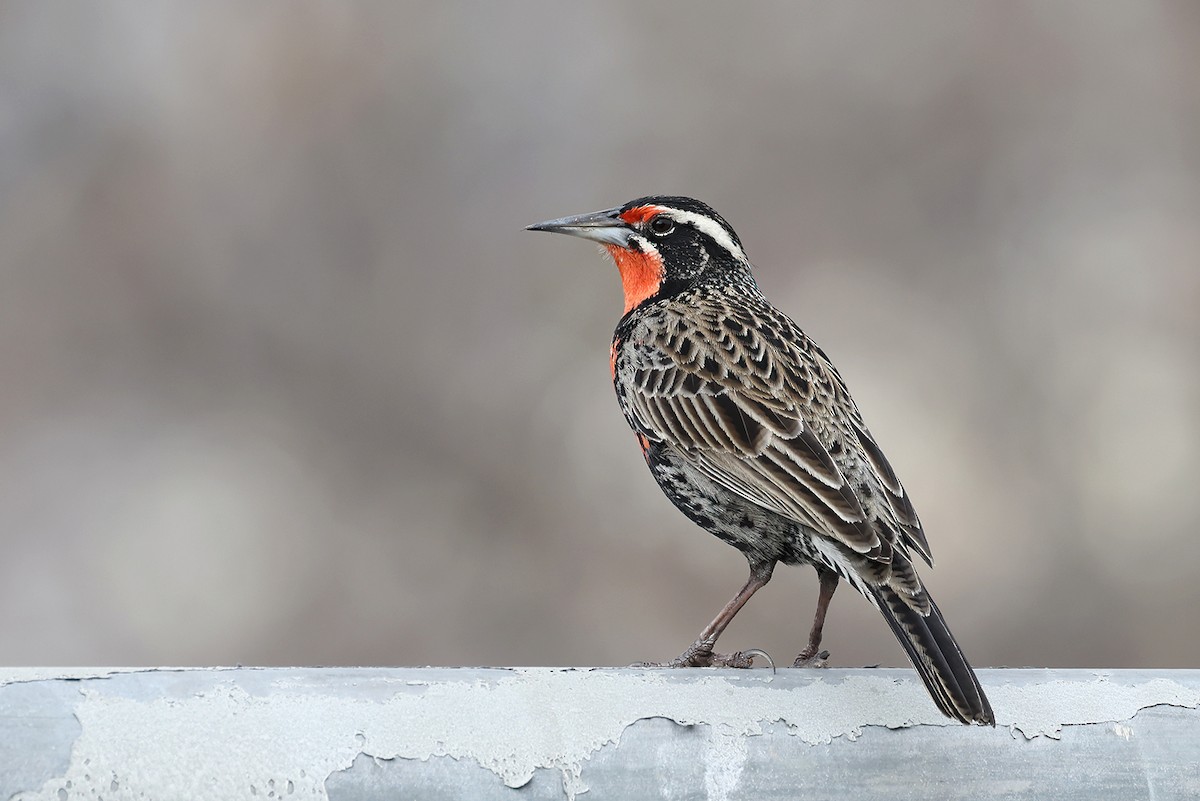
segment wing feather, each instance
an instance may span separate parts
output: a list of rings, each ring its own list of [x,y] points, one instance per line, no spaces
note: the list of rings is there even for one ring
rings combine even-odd
[[[721,318],[690,323],[679,315],[653,343],[654,347],[631,350],[627,356],[637,362],[631,372],[635,387],[624,395],[625,409],[636,429],[653,439],[670,441],[701,473],[751,503],[812,528],[871,561],[886,574],[894,562],[902,585],[917,581],[906,558],[907,570],[893,558],[896,547],[906,553],[910,548],[929,561],[928,546],[913,507],[891,467],[867,431],[840,378],[824,356],[793,326],[785,336],[742,322],[728,332],[720,333]]]

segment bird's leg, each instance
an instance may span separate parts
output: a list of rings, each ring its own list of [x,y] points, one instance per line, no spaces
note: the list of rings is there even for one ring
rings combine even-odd
[[[817,571],[820,585],[818,602],[807,646],[795,659],[792,667],[823,667],[829,655],[827,651],[819,651],[822,637],[823,627],[827,610],[838,584],[838,575],[834,572],[818,566]]]
[[[644,663],[649,667],[707,667],[711,666],[749,668],[756,654],[752,651],[720,654],[713,651],[716,641],[738,612],[756,591],[768,583],[776,563],[772,562],[751,563],[750,577],[738,593],[700,634],[696,641],[678,657],[668,663]]]

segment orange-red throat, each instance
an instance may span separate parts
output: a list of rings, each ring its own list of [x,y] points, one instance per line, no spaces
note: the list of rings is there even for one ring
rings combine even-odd
[[[657,293],[661,287],[663,279],[663,268],[662,259],[656,251],[641,252],[613,245],[604,245],[616,263],[621,276],[625,298],[625,309],[626,313],[643,301]],[[659,207],[652,205],[645,205],[630,209],[620,214],[620,219],[631,225],[636,225],[649,219],[660,211]]]
[[[644,252],[629,249],[616,245],[605,244],[605,248],[612,257],[620,273],[623,287],[625,301],[624,312],[628,312],[643,301],[657,293],[661,287],[664,277],[663,264],[660,255],[654,249]]]

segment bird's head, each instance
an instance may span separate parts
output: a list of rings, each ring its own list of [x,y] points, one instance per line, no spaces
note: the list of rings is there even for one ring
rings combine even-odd
[[[528,226],[527,230],[556,232],[589,239],[601,244],[613,258],[621,274],[627,312],[647,301],[673,295],[692,285],[699,277],[712,269],[734,269],[748,272],[749,264],[737,235],[725,219],[704,203],[687,197],[649,196],[631,201],[619,207],[591,213],[551,220]]]

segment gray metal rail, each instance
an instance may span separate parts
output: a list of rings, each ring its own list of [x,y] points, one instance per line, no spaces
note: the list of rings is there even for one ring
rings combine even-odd
[[[1034,799],[1200,799],[1200,671],[979,670],[996,713],[997,728],[967,727],[943,719],[909,670],[706,670],[386,668],[252,668],[65,670],[0,668],[0,799],[182,799],[472,799],[655,799]]]

